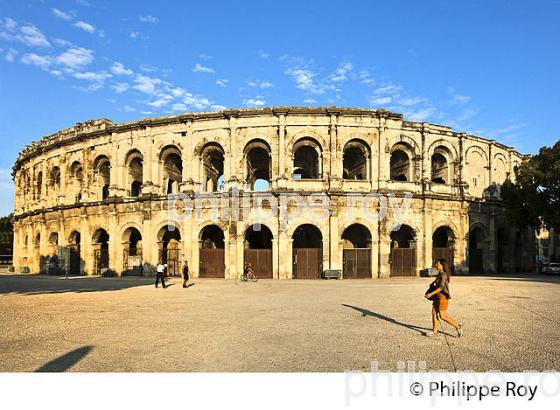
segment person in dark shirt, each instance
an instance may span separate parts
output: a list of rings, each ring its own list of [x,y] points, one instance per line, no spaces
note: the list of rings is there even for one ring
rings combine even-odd
[[[430,286],[429,290],[426,292],[425,297],[433,302],[432,311],[433,331],[427,333],[426,336],[431,337],[438,335],[438,314],[440,319],[448,323],[456,329],[458,338],[463,335],[463,330],[461,325],[446,314],[449,303],[449,299],[451,299],[449,287],[450,277],[450,268],[445,259],[442,258],[437,260],[436,267],[439,273],[434,282]]]
[[[188,288],[188,284],[187,283],[189,279],[189,269],[188,262],[189,261],[185,260],[182,271],[183,276],[184,280],[183,284],[183,288]]]

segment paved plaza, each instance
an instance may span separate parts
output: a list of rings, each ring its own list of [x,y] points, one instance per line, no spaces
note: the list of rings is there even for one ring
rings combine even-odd
[[[560,278],[543,276],[485,277],[452,277],[451,286],[452,298],[448,314],[464,325],[465,336],[459,340],[447,324],[443,329],[446,334],[433,339],[422,336],[431,327],[430,303],[422,298],[430,278],[401,278],[366,280],[262,280],[257,283],[243,283],[231,280],[194,280],[191,287],[183,290],[180,279],[171,279],[169,289],[155,289],[150,278],[74,278],[0,275],[0,371],[26,371],[129,372],[147,371],[324,372],[370,369],[370,362],[377,361],[381,370],[397,370],[400,361],[425,362],[427,370],[464,371],[485,371],[560,370]]]

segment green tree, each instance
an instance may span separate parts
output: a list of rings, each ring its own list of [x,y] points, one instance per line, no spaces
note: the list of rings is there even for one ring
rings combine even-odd
[[[516,182],[505,181],[501,190],[502,198],[506,206],[510,221],[519,227],[530,227],[538,229],[543,225],[548,228],[552,227],[556,232],[560,232],[560,140],[552,147],[542,147],[538,153],[522,164],[515,170]]]
[[[13,215],[11,214],[8,216],[0,218],[0,253],[11,253],[13,246],[13,228],[12,219]]]

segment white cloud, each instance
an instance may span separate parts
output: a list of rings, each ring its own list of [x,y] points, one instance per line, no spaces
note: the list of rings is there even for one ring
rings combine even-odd
[[[187,107],[185,104],[181,103],[176,103],[172,105],[172,109],[175,111],[184,111],[188,108]]]
[[[156,108],[159,108],[167,104],[170,101],[167,99],[164,98],[149,102],[146,104]]]
[[[261,50],[258,52],[258,56],[262,59],[268,59],[270,56],[270,54]]]
[[[72,74],[74,78],[82,80],[86,80],[89,81],[102,83],[107,79],[112,77],[113,76],[109,73],[102,71],[100,72],[77,72]]]
[[[150,15],[142,15],[138,17],[139,21],[143,23],[148,23],[155,24],[159,22],[159,20],[157,17]]]
[[[256,80],[254,81],[250,81],[248,84],[249,86],[262,88],[263,89],[272,88],[274,85],[270,82],[266,80],[262,81],[260,80]]]
[[[266,101],[260,97],[256,97],[258,98],[254,98],[243,100],[243,104],[246,106],[253,107],[260,107],[265,105],[266,103]]]
[[[347,78],[346,74],[353,69],[353,65],[349,62],[345,63],[341,63],[333,75],[332,73],[330,77],[329,75],[329,79],[334,82],[337,82],[346,80]]]
[[[56,61],[61,64],[73,69],[79,69],[89,64],[93,61],[93,51],[91,50],[79,47],[75,47],[67,50],[63,53],[56,57]]]
[[[200,110],[207,108],[213,103],[206,98],[196,96],[190,93],[186,93],[184,98],[183,101],[186,105],[194,108]]]
[[[214,69],[210,68],[211,67],[204,66],[198,63],[197,63],[193,69],[191,70],[194,72],[215,73]]]
[[[3,20],[2,27],[3,31],[0,31],[0,39],[13,42],[20,42],[31,47],[50,47],[51,45],[47,38],[37,27],[32,24],[26,24],[18,28],[18,24],[11,18],[6,18]]]
[[[129,88],[130,87],[128,83],[116,83],[111,86],[111,88],[117,93],[122,93],[128,90]]]
[[[207,54],[203,53],[204,54],[200,54],[199,57],[200,58],[204,60],[211,60],[212,58],[213,57]]]
[[[132,70],[125,67],[122,63],[118,62],[114,62],[112,66],[111,65],[111,70],[114,74],[119,75],[132,75],[133,71]]]
[[[421,97],[407,97],[400,99],[398,102],[399,105],[407,107],[410,106],[416,105],[422,103],[426,101],[426,99]]]
[[[229,82],[229,80],[225,79],[217,79],[216,82],[216,84],[222,87],[227,87],[227,86]]]
[[[371,97],[368,102],[369,102],[370,105],[378,106],[379,105],[383,105],[391,103],[393,97],[387,96],[383,97]]]
[[[140,36],[140,32],[136,31],[134,32],[130,32],[129,36],[134,39],[139,37]]]
[[[92,25],[83,21],[79,21],[75,23],[74,26],[80,29],[89,33],[91,33],[95,32],[95,27]]]
[[[55,17],[68,21],[72,19],[73,18],[71,14],[60,10],[56,8],[52,8],[52,11]]]
[[[303,100],[303,103],[306,104],[315,104],[317,101],[314,99],[311,98]]]
[[[23,64],[36,66],[45,69],[49,67],[52,63],[52,58],[49,56],[44,56],[38,55],[34,53],[27,53],[22,56],[20,60]]]
[[[126,112],[135,112],[136,110],[136,109],[127,105],[126,104],[123,108],[122,106],[122,110]]]
[[[214,104],[209,107],[213,110],[225,110],[227,107],[223,105]]]
[[[133,88],[137,90],[147,94],[152,95],[156,94],[157,90],[157,86],[161,84],[162,80],[155,78],[138,74],[134,80],[136,84]]]
[[[11,48],[5,51],[5,60],[9,62],[13,62],[14,61],[16,56],[18,53],[18,51],[12,48]]]
[[[406,113],[404,113],[405,119],[412,121],[423,121],[430,117],[436,112],[435,108],[431,107],[426,107],[428,108],[423,108],[419,110]]]
[[[402,87],[397,85],[391,84],[384,86],[378,88],[373,92],[376,94],[384,94],[398,96],[400,92],[401,88]]]

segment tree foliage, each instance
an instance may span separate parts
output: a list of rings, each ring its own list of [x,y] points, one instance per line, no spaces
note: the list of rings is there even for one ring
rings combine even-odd
[[[13,233],[12,214],[8,215],[10,216],[0,218],[0,250],[4,251],[11,250],[13,246]]]
[[[516,182],[506,181],[501,188],[502,198],[508,210],[508,215],[512,223],[519,227],[526,227],[539,228],[543,226],[551,228],[560,233],[560,140],[552,147],[542,147],[537,155],[532,156],[529,160],[523,163],[515,170]]]

